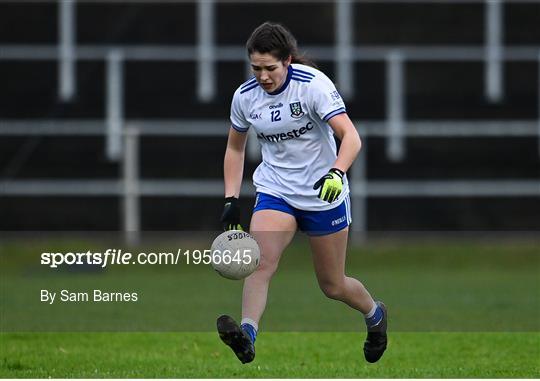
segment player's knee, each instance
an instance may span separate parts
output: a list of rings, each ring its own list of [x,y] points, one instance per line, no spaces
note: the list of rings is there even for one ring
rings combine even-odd
[[[320,287],[323,292],[328,298],[337,300],[341,300],[343,297],[345,292],[344,285],[340,283],[326,282],[322,283],[320,283]]]
[[[256,271],[260,276],[271,278],[276,271],[277,271],[278,265],[278,261],[274,261],[268,260],[263,257],[261,260],[260,264]]]

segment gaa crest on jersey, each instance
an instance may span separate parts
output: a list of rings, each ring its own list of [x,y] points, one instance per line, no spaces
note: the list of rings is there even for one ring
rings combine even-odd
[[[292,102],[294,103],[290,103],[291,117],[295,118],[299,118],[303,116],[304,114],[303,110],[302,109],[301,102]]]

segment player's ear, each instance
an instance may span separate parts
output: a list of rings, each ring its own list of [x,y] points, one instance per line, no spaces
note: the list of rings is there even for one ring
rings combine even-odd
[[[285,61],[283,61],[284,66],[287,67],[291,64],[292,60],[292,55],[289,55]]]

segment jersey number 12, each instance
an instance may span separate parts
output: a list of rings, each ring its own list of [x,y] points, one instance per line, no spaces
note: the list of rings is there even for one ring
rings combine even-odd
[[[281,121],[280,112],[280,110],[276,110],[271,112],[271,121],[273,122],[277,121]]]

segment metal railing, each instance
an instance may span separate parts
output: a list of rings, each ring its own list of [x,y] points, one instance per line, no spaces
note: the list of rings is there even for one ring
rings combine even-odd
[[[540,46],[503,46],[503,30],[504,2],[499,0],[485,0],[485,46],[356,46],[353,40],[353,0],[334,1],[336,9],[335,32],[335,46],[304,46],[315,59],[335,61],[337,85],[345,98],[354,96],[354,63],[360,61],[382,61],[386,64],[387,110],[386,122],[355,121],[362,137],[386,137],[386,154],[391,161],[401,161],[405,156],[405,138],[412,137],[522,136],[538,138],[538,150],[540,155]],[[123,71],[125,61],[143,60],[197,61],[197,97],[202,103],[212,100],[216,93],[215,63],[219,61],[245,62],[244,46],[216,46],[214,39],[214,23],[216,2],[209,0],[197,0],[197,44],[192,46],[151,45],[127,46],[96,46],[76,44],[76,0],[59,0],[59,22],[58,45],[0,45],[0,60],[54,60],[58,62],[59,98],[69,102],[76,94],[76,61],[101,59],[106,62],[106,120],[0,120],[0,135],[105,135],[107,139],[105,151],[109,159],[122,161],[122,180],[0,180],[0,195],[36,196],[41,195],[99,196],[123,195],[123,228],[127,231],[138,231],[140,226],[139,200],[141,196],[188,196],[213,197],[222,196],[222,179],[198,180],[139,180],[139,160],[138,143],[141,135],[224,136],[228,122],[224,120],[180,120],[167,122],[151,120],[124,120]],[[532,61],[538,63],[539,120],[519,121],[408,121],[405,114],[404,99],[406,82],[404,64],[408,61],[477,61],[485,63],[485,95],[490,102],[498,102],[504,95],[503,70],[505,61]],[[540,180],[424,181],[368,181],[366,177],[366,155],[364,151],[352,168],[353,229],[359,233],[366,229],[366,198],[373,196],[396,197],[494,197],[540,196]],[[256,139],[250,137],[248,151],[251,160],[257,159],[258,149]],[[253,192],[252,186],[245,181],[242,191]],[[438,0],[416,0],[409,3],[442,2]],[[396,0],[385,2],[403,3]]]

